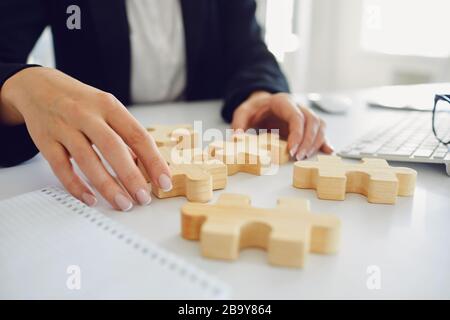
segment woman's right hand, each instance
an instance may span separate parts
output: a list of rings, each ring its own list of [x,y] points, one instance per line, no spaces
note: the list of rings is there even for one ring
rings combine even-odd
[[[57,70],[43,67],[33,67],[22,70],[7,80],[1,89],[2,120],[14,124],[25,122],[34,143],[49,163],[53,171],[67,190],[74,196],[90,206],[96,205],[97,199],[89,187],[75,171],[72,165],[71,158],[75,161],[80,169],[102,196],[116,209],[124,211],[130,210],[135,202],[146,206],[151,200],[148,184],[135,163],[134,155],[142,162],[153,183],[168,191],[172,187],[169,168],[161,156],[153,139],[139,123],[113,95],[84,84]],[[116,174],[117,178],[110,174],[94,148],[93,144]]]

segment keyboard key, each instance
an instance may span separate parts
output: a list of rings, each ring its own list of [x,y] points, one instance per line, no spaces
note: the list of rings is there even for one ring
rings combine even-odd
[[[433,154],[433,158],[436,159],[444,159],[447,154],[447,152],[436,152]]]
[[[371,155],[375,153],[379,150],[381,146],[379,145],[367,145],[360,151],[361,155]]]
[[[393,150],[385,149],[383,150],[381,150],[377,152],[378,156],[389,156],[393,155],[396,151],[397,150]]]
[[[432,155],[433,151],[431,150],[424,149],[420,149],[416,151],[413,156],[415,158],[428,158]]]
[[[354,150],[346,152],[342,151],[341,153],[342,155],[348,157],[353,158],[353,157],[357,158],[361,157],[360,153],[357,151],[352,151]]]
[[[416,147],[408,147],[404,145],[402,146],[397,150],[400,151],[409,152],[411,154],[418,148]]]
[[[392,155],[398,156],[402,156],[409,157],[412,153],[412,151],[396,150],[398,151],[393,152]]]

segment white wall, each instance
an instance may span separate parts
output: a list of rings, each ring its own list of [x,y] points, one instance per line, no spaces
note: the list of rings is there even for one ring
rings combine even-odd
[[[398,56],[364,51],[360,44],[362,9],[363,0],[299,0],[310,4],[309,40],[306,45],[307,62],[305,67],[289,71],[290,78],[302,78],[306,82],[301,84],[296,83],[293,87],[294,91],[327,91],[342,90],[382,85],[416,83],[421,82],[431,82],[450,81],[450,59],[407,56]],[[292,70],[292,64],[285,67]]]

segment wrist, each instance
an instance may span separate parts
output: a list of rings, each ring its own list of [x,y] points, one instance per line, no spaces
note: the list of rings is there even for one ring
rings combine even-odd
[[[27,89],[23,86],[29,79],[27,81],[27,74],[34,72],[30,69],[37,69],[33,67],[31,68],[27,68],[20,71],[13,75],[5,81],[3,85],[0,89],[0,123],[11,125],[15,125],[20,124],[24,122],[24,118],[20,109],[22,107],[26,105],[26,98],[24,93]]]
[[[251,93],[247,99],[248,100],[258,99],[270,97],[272,94],[270,92],[259,90],[261,91],[255,91]]]

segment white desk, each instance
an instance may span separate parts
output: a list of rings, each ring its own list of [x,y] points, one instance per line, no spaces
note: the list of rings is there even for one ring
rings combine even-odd
[[[206,259],[201,257],[198,243],[184,240],[180,236],[180,207],[186,200],[181,198],[161,200],[155,199],[149,207],[136,207],[132,212],[121,213],[110,210],[103,201],[97,207],[111,218],[130,227],[140,234],[229,283],[233,289],[233,298],[271,299],[338,298],[450,298],[450,178],[446,176],[444,166],[408,164],[419,172],[415,197],[399,198],[396,205],[381,205],[369,204],[364,196],[349,193],[343,202],[317,200],[313,190],[300,190],[292,187],[292,163],[282,167],[276,176],[254,176],[241,173],[231,177],[225,192],[250,194],[256,206],[274,206],[278,196],[292,196],[310,199],[313,211],[334,213],[342,219],[343,228],[340,253],[330,256],[310,255],[305,268],[298,270],[270,266],[267,262],[265,251],[249,249],[242,252],[238,261],[226,262]],[[220,118],[218,101],[191,104],[176,104],[160,106],[145,106],[131,108],[131,112],[145,125],[156,123],[183,123],[204,120],[204,127],[227,128]],[[0,200],[50,185],[60,185],[43,159],[39,156],[18,167],[0,169]],[[357,106],[346,116],[322,115],[328,124],[328,136],[337,149],[342,148],[370,127],[376,126],[378,120],[395,112]],[[367,269],[371,264],[381,267],[381,290],[369,290],[365,284],[368,278]],[[215,191],[214,202],[220,193]]]

